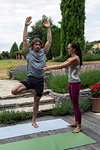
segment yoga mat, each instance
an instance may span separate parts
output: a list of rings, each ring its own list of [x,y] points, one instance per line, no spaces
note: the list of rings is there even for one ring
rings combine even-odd
[[[95,141],[84,134],[80,132],[80,133],[75,134],[71,132],[66,132],[68,133],[63,133],[54,135],[46,136],[38,138],[16,142],[0,145],[0,150],[29,150],[27,149],[32,150],[62,150],[70,148],[73,148],[89,144],[96,143],[96,141]]]
[[[42,132],[46,131],[59,129],[63,128],[67,128],[68,123],[61,119],[53,119],[55,120],[50,120],[38,122],[36,123],[40,126],[38,128],[34,128],[32,125],[32,123],[20,124],[12,126],[2,127],[0,129],[0,139],[5,139],[14,137],[18,136],[27,135],[29,134]]]

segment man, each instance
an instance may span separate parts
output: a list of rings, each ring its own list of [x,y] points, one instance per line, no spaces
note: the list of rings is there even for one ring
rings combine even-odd
[[[45,74],[43,70],[39,69],[45,67],[46,61],[46,55],[49,51],[51,45],[52,39],[50,26],[50,22],[46,19],[44,19],[44,25],[47,29],[47,41],[44,48],[42,48],[42,41],[38,38],[33,39],[33,41],[31,43],[33,50],[30,50],[29,48],[29,44],[27,40],[27,30],[28,26],[33,22],[31,21],[32,17],[30,16],[26,18],[24,29],[23,36],[23,44],[24,52],[26,53],[27,63],[27,77],[26,79],[22,81],[11,90],[11,93],[14,95],[22,94],[28,92],[32,92],[34,96],[34,103],[33,110],[32,125],[36,128],[38,128],[38,126],[36,122],[36,119],[38,111],[39,106],[39,102],[42,96],[44,84],[44,78],[43,78]]]

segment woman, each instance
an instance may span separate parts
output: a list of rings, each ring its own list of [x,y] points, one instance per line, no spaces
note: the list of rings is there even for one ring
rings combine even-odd
[[[55,65],[47,66],[43,68],[41,68],[45,71],[49,69],[61,69],[67,67],[69,67],[69,74],[68,85],[68,89],[72,104],[73,104],[74,111],[75,117],[75,122],[69,125],[69,126],[74,127],[76,127],[73,132],[73,133],[77,133],[81,131],[82,130],[81,125],[81,111],[79,107],[79,93],[81,86],[81,82],[78,74],[82,64],[82,56],[80,47],[79,43],[75,42],[73,42],[68,45],[68,52],[71,56],[70,58],[65,61],[66,62],[59,64],[61,65]]]

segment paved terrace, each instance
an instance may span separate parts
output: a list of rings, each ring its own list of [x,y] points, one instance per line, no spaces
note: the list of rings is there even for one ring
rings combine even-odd
[[[83,130],[82,132],[91,138],[95,140],[96,140],[96,144],[92,144],[88,145],[75,148],[69,149],[72,150],[100,150],[100,115],[97,115],[91,112],[87,112],[89,113],[85,113],[83,114],[82,125]],[[20,141],[33,138],[37,138],[39,137],[52,135],[62,133],[69,131],[71,131],[74,129],[70,127],[71,128],[60,129],[52,131],[48,131],[39,133],[33,134],[17,137],[7,139],[3,140],[0,140],[0,144],[11,143],[11,142]],[[63,117],[61,116],[56,117],[50,116],[39,117],[38,116],[37,121],[42,121],[47,120],[60,118],[66,121],[67,122],[72,123],[74,119],[74,116],[70,116],[68,115]],[[26,122],[31,122],[31,120],[30,120]],[[21,123],[23,123],[22,121]]]
[[[92,144],[84,146],[71,149],[69,150],[100,150],[100,113],[87,112],[82,115],[82,126],[83,130],[82,132],[91,138],[95,140],[96,140],[96,144]],[[55,134],[62,133],[69,131],[73,131],[73,128],[70,127],[70,128],[61,129],[57,130],[44,132],[28,135],[17,137],[12,138],[3,140],[0,140],[0,144],[9,143],[13,142],[18,141],[34,138],[38,137],[51,135]],[[18,83],[18,81],[10,80],[12,81],[6,80],[1,80],[0,83],[0,96],[3,95],[1,96],[6,96],[10,94],[11,88]],[[68,115],[66,116],[56,116],[58,117],[51,116],[47,116],[39,117],[38,116],[37,121],[42,121],[47,120],[60,118],[64,120],[69,123],[72,123],[74,120],[74,116]],[[31,120],[29,120],[24,123],[28,122],[31,122]],[[0,126],[3,126],[1,123]],[[25,122],[21,122],[19,123],[23,123]]]

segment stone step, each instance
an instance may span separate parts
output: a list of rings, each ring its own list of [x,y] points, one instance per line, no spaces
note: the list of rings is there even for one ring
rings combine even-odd
[[[46,105],[41,105],[40,104],[38,113],[42,115],[45,114],[49,113],[49,111],[51,111],[55,105],[56,104],[44,104]],[[25,111],[26,112],[33,112],[33,107],[17,107],[19,108],[15,107],[17,108],[10,108],[6,109],[6,111],[10,111],[19,112]],[[1,112],[3,111],[1,110],[0,110]]]
[[[33,96],[31,97],[26,97],[16,98],[10,99],[6,100],[8,99],[4,100],[5,99],[0,100],[0,109],[12,108],[21,107],[29,107],[33,106],[34,101],[34,97]],[[54,103],[54,100],[51,96],[47,95],[43,95],[40,101],[40,105],[48,104],[53,103]]]
[[[7,95],[8,94],[3,95],[5,94],[0,95],[0,100],[5,100],[18,98],[25,97],[33,97],[33,94],[31,93],[24,93],[26,94],[16,95],[9,94]],[[49,89],[47,89],[43,91],[43,95],[49,95],[49,94],[51,90]]]

